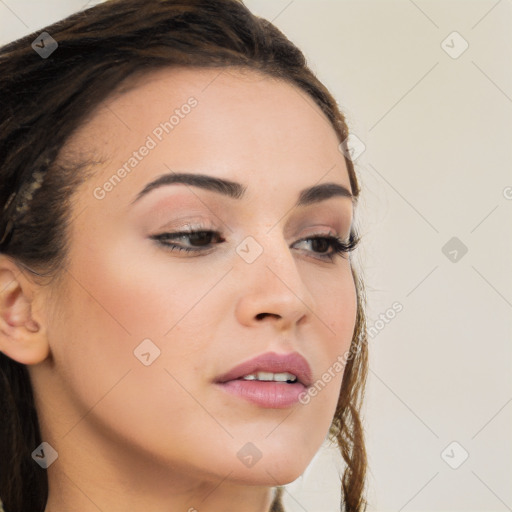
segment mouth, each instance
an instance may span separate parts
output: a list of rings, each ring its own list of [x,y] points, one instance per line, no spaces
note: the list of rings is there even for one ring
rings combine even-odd
[[[311,369],[306,360],[298,353],[284,354],[286,355],[268,352],[235,367],[225,374],[220,376],[214,381],[221,389],[229,394],[265,408],[283,408],[290,407],[298,402],[301,394],[312,384]]]
[[[259,372],[249,374],[239,378],[237,380],[255,381],[264,382],[280,382],[291,383],[298,382],[297,376],[291,373],[287,372],[282,372],[276,373],[265,371],[257,371]]]

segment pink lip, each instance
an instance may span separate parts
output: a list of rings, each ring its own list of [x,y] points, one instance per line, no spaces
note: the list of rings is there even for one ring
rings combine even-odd
[[[283,408],[288,407],[298,402],[301,394],[312,384],[311,369],[306,360],[298,353],[282,355],[272,352],[268,352],[241,364],[235,367],[228,372],[215,379],[215,383],[227,392],[263,407],[276,408]],[[296,382],[290,383],[254,381],[242,380],[242,377],[260,371],[276,373],[286,372],[294,374],[297,378]]]

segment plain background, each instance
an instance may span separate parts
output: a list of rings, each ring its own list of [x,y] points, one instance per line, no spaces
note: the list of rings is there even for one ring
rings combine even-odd
[[[511,1],[425,0],[330,0],[246,0],[253,12],[270,20],[303,50],[313,70],[333,93],[345,113],[352,132],[365,147],[355,164],[364,190],[358,214],[364,244],[357,257],[366,277],[369,312],[371,362],[364,418],[369,452],[369,511],[512,511],[512,348],[512,70]],[[287,486],[285,502],[287,512],[319,512],[339,510],[339,459],[335,450],[323,448],[300,479]],[[81,0],[0,0],[0,45],[44,27],[50,23],[98,2]],[[392,305],[399,303],[404,308],[393,316]]]

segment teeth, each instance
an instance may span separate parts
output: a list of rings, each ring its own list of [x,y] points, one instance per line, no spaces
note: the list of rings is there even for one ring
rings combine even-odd
[[[288,382],[297,382],[297,377],[291,373],[285,372],[279,373],[265,372],[261,371],[253,374],[250,374],[243,377],[242,380],[252,380],[265,381]]]

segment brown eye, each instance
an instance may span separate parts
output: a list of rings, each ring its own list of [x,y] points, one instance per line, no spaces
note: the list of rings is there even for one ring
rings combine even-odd
[[[209,245],[212,241],[213,236],[215,233],[211,231],[198,231],[185,235],[190,241],[190,245],[195,246],[200,246]]]
[[[322,253],[327,252],[332,244],[332,241],[326,238],[313,238],[312,241],[312,249],[316,252]]]
[[[297,241],[294,245],[301,249],[304,249],[314,255],[316,254],[316,258],[331,261],[333,261],[336,255],[342,255],[351,252],[357,245],[359,241],[354,235],[351,235],[349,241],[345,242],[340,238],[336,236],[327,235],[315,235]]]
[[[195,252],[199,254],[210,249],[215,245],[225,241],[221,236],[219,232],[208,230],[196,230],[198,231],[193,231],[170,233],[163,233],[149,237],[171,251],[180,252]]]

